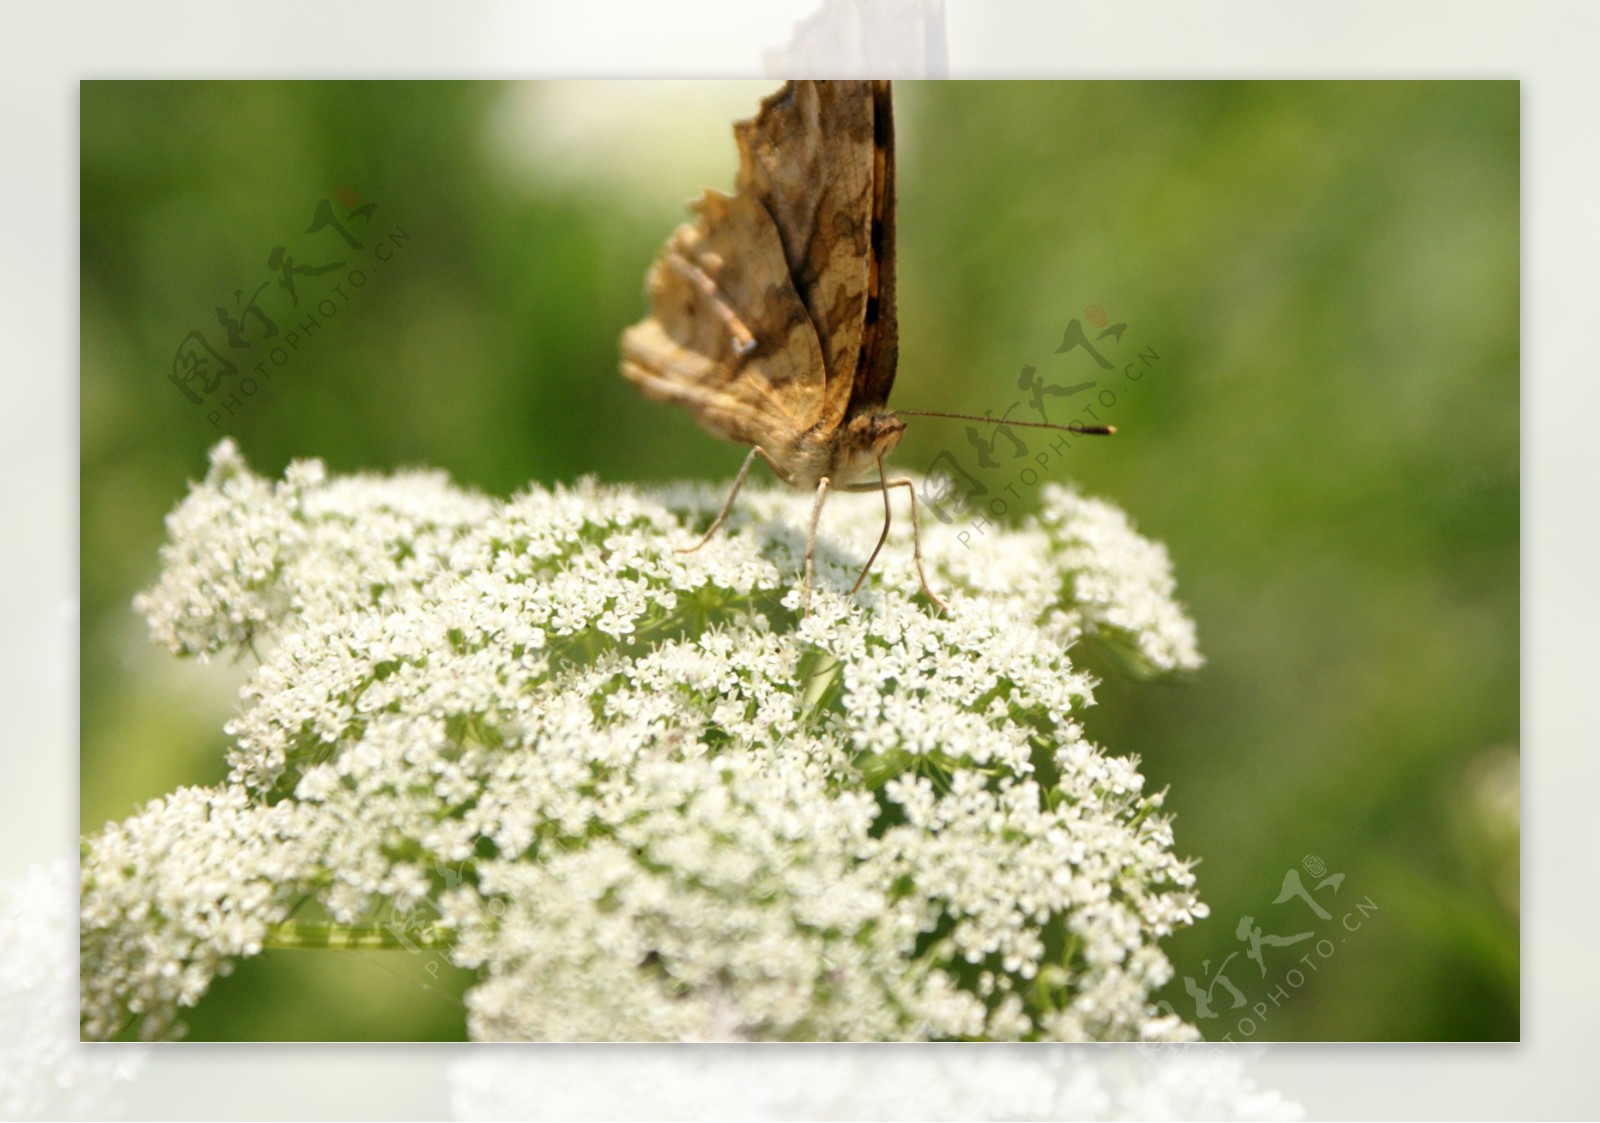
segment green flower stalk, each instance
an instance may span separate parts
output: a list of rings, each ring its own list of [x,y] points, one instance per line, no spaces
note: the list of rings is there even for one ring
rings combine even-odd
[[[1068,657],[1075,643],[1093,636],[1152,676],[1198,668],[1193,625],[1175,601],[1168,557],[1112,506],[1050,487],[1038,518],[966,545],[953,527],[924,527],[924,558],[951,611],[937,614],[919,592],[904,522],[893,533],[868,588],[846,595],[882,524],[876,502],[841,503],[827,512],[811,614],[799,614],[799,575],[809,497],[749,486],[725,532],[695,554],[676,553],[721,507],[713,489],[578,486],[490,500],[428,473],[328,478],[319,462],[293,464],[280,483],[258,478],[224,441],[205,479],[172,514],[159,582],[135,601],[157,642],[184,656],[256,652],[221,786],[182,789],[84,841],[81,894],[82,1034],[172,1037],[215,976],[270,944],[436,946],[477,975],[465,998],[473,1039],[632,1040],[1192,1039],[1193,1027],[1156,1011],[1150,995],[1172,974],[1158,941],[1206,912],[1134,759],[1108,755],[1085,739],[1079,719],[1094,684]]]

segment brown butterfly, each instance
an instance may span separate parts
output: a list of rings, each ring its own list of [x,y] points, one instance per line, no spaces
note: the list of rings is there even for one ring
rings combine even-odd
[[[912,496],[913,553],[923,592],[941,610],[947,606],[930,588],[923,569],[914,485],[908,477],[888,479],[883,461],[904,434],[905,421],[885,409],[896,371],[894,152],[891,93],[888,81],[806,81],[789,83],[762,102],[757,117],[734,124],[740,164],[732,197],[708,188],[693,205],[700,222],[677,228],[647,276],[653,314],[622,335],[622,373],[648,397],[688,407],[704,429],[719,437],[752,446],[720,514],[691,552],[703,546],[723,523],[757,455],[788,485],[816,492],[805,547],[805,605],[809,611],[817,526],[829,490],[884,492],[884,531],[851,591],[859,590],[887,538],[890,522],[889,488],[904,487]],[[875,464],[877,482],[854,482]]]

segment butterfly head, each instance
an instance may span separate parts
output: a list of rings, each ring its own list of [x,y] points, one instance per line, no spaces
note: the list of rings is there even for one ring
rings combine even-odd
[[[837,445],[834,474],[842,480],[854,480],[871,470],[897,446],[905,430],[907,424],[899,417],[891,413],[874,411],[859,413],[852,417],[842,429]]]

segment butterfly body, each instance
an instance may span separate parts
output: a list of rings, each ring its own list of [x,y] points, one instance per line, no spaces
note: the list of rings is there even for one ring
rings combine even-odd
[[[772,455],[782,469],[784,481],[799,489],[813,491],[824,477],[841,486],[852,484],[874,469],[878,461],[888,455],[898,443],[905,430],[905,422],[893,414],[873,412],[854,415],[839,430],[803,433],[784,451]]]

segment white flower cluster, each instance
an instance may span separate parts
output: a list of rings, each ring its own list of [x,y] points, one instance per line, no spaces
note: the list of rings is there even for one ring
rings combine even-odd
[[[720,506],[711,488],[557,488],[498,502],[459,491],[437,474],[327,479],[318,463],[294,465],[278,485],[256,478],[224,441],[207,478],[172,515],[162,577],[138,602],[158,643],[201,656],[256,643],[263,660],[245,689],[225,786],[180,792],[85,842],[82,912],[84,1034],[165,1034],[231,960],[255,953],[300,902],[333,924],[432,933],[479,979],[467,994],[469,1033],[480,1040],[1186,1039],[1193,1028],[1155,1012],[1150,995],[1171,973],[1156,941],[1205,913],[1159,807],[1133,763],[1086,742],[1075,715],[1091,702],[1091,680],[1071,665],[1067,649],[1084,634],[1113,638],[1151,674],[1197,667],[1192,625],[1174,602],[1165,552],[1136,534],[1116,509],[1052,488],[1039,521],[989,538],[980,555],[941,526],[925,528],[923,554],[950,613],[937,614],[920,594],[903,517],[861,594],[847,591],[882,524],[879,497],[838,497],[823,520],[812,614],[800,616],[798,578],[809,496],[747,487],[726,531],[695,554],[674,553]]]
[[[1196,668],[1201,664],[1193,623],[1174,599],[1176,584],[1164,545],[1135,535],[1126,514],[1105,502],[1057,491],[1040,519],[1058,553],[1058,564],[1072,576],[1071,598],[1089,630],[1122,656],[1123,666],[1138,673],[1162,674]]]

